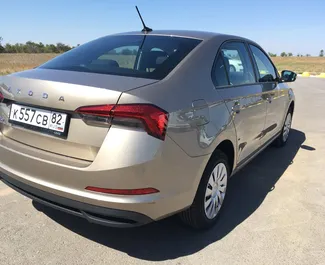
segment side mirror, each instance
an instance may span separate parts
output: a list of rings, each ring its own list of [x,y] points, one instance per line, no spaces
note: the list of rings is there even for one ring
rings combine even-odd
[[[298,75],[294,72],[289,70],[283,70],[281,73],[281,80],[284,82],[294,82],[296,80],[297,76]]]

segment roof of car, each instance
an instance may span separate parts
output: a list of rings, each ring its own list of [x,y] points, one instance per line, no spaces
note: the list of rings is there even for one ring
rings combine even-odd
[[[151,35],[157,35],[174,36],[190,38],[194,38],[199,39],[206,40],[219,35],[226,35],[212,32],[199,31],[183,30],[154,30],[152,31],[145,34]],[[140,31],[135,31],[131,32],[120,33],[117,35],[137,35],[144,34],[146,33],[144,33]]]

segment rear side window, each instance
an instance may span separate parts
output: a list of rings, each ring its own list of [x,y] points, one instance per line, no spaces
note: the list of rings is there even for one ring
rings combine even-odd
[[[144,35],[115,35],[101,38],[90,42],[75,48],[70,51],[63,54],[40,66],[39,68],[61,70],[106,74],[157,79],[162,79],[166,76],[202,41],[200,40],[180,37]]]
[[[229,85],[228,76],[227,78],[226,68],[224,62],[223,57],[221,53],[219,53],[219,54],[216,61],[214,66],[213,77],[214,82],[217,87],[225,86]]]
[[[248,52],[244,43],[240,42],[226,42],[221,48],[221,54],[223,55],[225,64],[226,71],[229,77],[230,85],[240,85],[254,83],[256,82],[255,77],[254,69],[251,62]]]
[[[271,82],[275,80],[276,78],[276,74],[274,66],[265,54],[265,53],[255,46],[254,45],[250,45],[251,50],[258,69],[259,77],[259,82]]]

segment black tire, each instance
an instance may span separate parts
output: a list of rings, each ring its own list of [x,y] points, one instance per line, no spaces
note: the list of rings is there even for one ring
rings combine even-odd
[[[235,66],[231,65],[229,67],[229,71],[232,72],[236,72],[236,70]]]
[[[227,184],[225,192],[225,197],[222,204],[220,209],[217,214],[213,219],[210,219],[206,216],[204,204],[205,200],[205,194],[207,185],[211,174],[214,169],[219,163],[223,163],[226,167],[228,179],[230,173],[228,159],[226,155],[220,150],[216,150],[214,155],[214,159],[211,159],[206,167],[202,177],[195,197],[193,203],[190,208],[184,211],[179,214],[181,219],[183,223],[193,228],[198,229],[208,229],[214,226],[218,220],[219,216],[222,211],[224,203],[226,198],[227,190]]]
[[[285,140],[283,136],[285,127],[285,123],[284,121],[283,127],[282,127],[280,135],[277,137],[273,143],[274,146],[279,147],[277,148],[283,147],[287,144],[290,134],[290,133],[289,133],[287,138]],[[291,115],[291,122],[292,124],[292,120],[293,112],[291,108],[290,108],[286,116],[285,120],[285,122],[289,114]],[[290,129],[291,129],[291,123],[290,125]],[[290,132],[290,130],[288,131]]]

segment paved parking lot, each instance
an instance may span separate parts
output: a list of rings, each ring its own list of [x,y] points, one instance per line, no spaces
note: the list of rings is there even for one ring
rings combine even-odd
[[[193,232],[180,226],[176,217],[140,228],[123,230],[108,228],[90,224],[83,220],[51,209],[36,203],[18,194],[0,182],[0,264],[142,264],[154,262],[165,264],[307,264],[325,264],[325,112],[323,108],[325,103],[325,79],[307,78],[299,78],[294,85],[297,100],[292,132],[287,146],[283,149],[269,148],[231,180],[226,208],[217,228],[201,233]]]

